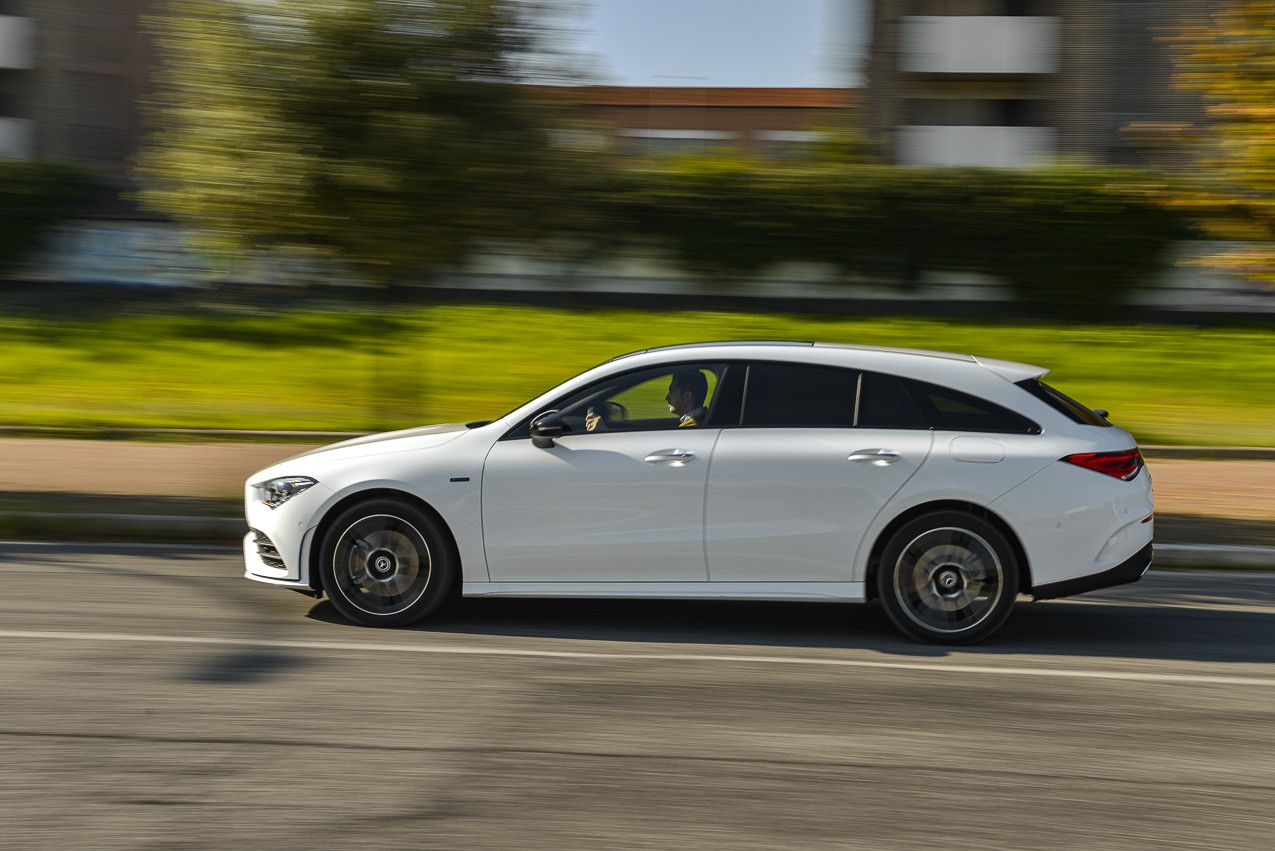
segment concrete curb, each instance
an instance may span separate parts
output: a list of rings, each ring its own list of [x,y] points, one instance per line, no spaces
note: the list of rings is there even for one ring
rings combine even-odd
[[[171,543],[220,542],[230,546],[238,542],[248,531],[245,521],[239,518],[197,516],[112,513],[91,513],[79,514],[36,512],[0,512],[0,537],[15,539],[74,541],[130,541]],[[1205,544],[1156,544],[1153,566],[1168,568],[1275,570],[1275,547],[1251,547]]]
[[[1201,544],[1156,544],[1153,566],[1158,567],[1189,568],[1208,568],[1275,570],[1275,547],[1249,547]]]
[[[248,530],[244,519],[200,516],[103,513],[0,512],[0,534],[15,539],[134,541],[171,543],[189,541],[222,541],[230,544],[242,538]]]

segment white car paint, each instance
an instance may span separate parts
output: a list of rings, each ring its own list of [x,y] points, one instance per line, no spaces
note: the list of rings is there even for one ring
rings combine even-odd
[[[704,547],[704,494],[710,462],[720,429],[679,429],[671,431],[566,435],[544,450],[525,440],[496,442],[488,455],[483,474],[483,522],[489,579],[496,582],[617,582],[625,579],[648,582],[702,582],[708,579]]]
[[[864,572],[852,559],[864,532],[900,488],[920,469],[930,452],[932,433],[924,431],[905,432],[873,429],[793,428],[753,429],[724,429],[713,456],[713,473],[708,484],[706,534],[710,577],[715,582],[816,582],[861,581]],[[874,455],[881,460],[849,460],[860,455]],[[895,454],[877,456],[883,449]]]
[[[318,580],[312,568],[321,524],[335,509],[372,492],[400,493],[429,505],[454,538],[466,596],[719,597],[742,599],[863,599],[869,594],[869,568],[891,525],[908,512],[953,503],[982,507],[1005,524],[1026,555],[1028,580],[1034,587],[1091,577],[1133,558],[1152,541],[1150,472],[1126,481],[1059,461],[1070,453],[1127,450],[1137,445],[1121,428],[1079,425],[1013,383],[1042,376],[1044,368],[939,352],[836,345],[736,343],[665,348],[622,357],[583,373],[489,424],[432,426],[355,439],[283,461],[250,477],[245,490],[247,524],[273,541],[284,567],[274,569],[262,561],[253,531],[244,538],[247,578],[308,591]],[[1010,409],[1041,425],[1041,434],[972,433],[918,429],[729,427],[563,435],[544,449],[509,432],[558,401],[618,372],[685,363],[787,363],[831,366],[910,378],[965,393]],[[262,504],[257,484],[282,476],[309,476],[320,483],[274,509]]]

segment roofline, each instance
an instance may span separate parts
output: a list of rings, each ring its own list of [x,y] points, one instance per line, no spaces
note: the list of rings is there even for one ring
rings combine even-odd
[[[610,362],[643,354],[684,349],[693,349],[710,347],[739,346],[807,347],[815,346],[816,343],[808,341],[716,341],[675,344],[634,351],[611,358]]]
[[[859,344],[831,343],[815,343],[817,347],[847,349],[875,352],[892,353],[970,362],[976,362],[976,358],[968,354],[911,348],[907,347],[896,347]]]
[[[659,107],[704,107],[834,109],[854,106],[860,99],[860,90],[843,87],[782,87],[602,86],[545,86],[577,105],[596,106]]]
[[[1038,379],[1047,374],[1050,370],[1035,365],[965,354],[921,349],[857,344],[767,340],[755,341],[730,341],[700,342],[668,345],[631,352],[611,358],[608,363],[644,354],[661,352],[686,351],[708,348],[754,348],[767,347],[780,348],[803,347],[852,350],[873,353],[883,353],[960,362],[977,365],[1011,382],[1034,378]]]
[[[974,356],[967,354],[901,347],[878,346],[874,345],[807,341],[757,340],[730,340],[728,341],[712,341],[675,344],[634,351],[611,358],[612,361],[648,353],[716,347],[807,347],[848,349],[872,352],[893,353],[971,362],[979,362]]]

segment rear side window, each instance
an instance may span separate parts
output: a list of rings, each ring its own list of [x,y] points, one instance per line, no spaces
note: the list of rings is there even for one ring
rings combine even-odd
[[[921,410],[904,380],[893,376],[870,373],[863,373],[861,379],[857,426],[865,428],[904,429],[930,429],[930,423]]]
[[[741,424],[747,427],[787,427],[908,429],[1030,434],[1040,434],[1039,425],[1013,411],[966,393],[902,377],[829,367],[797,364],[757,363],[747,367]]]
[[[1109,422],[1084,405],[1037,379],[1028,379],[1015,384],[1075,422],[1082,424],[1107,427],[1112,426]]]
[[[742,420],[743,426],[762,427],[853,427],[858,373],[837,368],[789,364],[753,364],[748,369]]]

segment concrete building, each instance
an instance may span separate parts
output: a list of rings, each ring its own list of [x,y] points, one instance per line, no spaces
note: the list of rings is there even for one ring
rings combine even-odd
[[[1010,166],[1059,157],[1105,164],[1139,164],[1144,157],[1124,128],[1137,123],[1195,122],[1201,117],[1197,98],[1172,88],[1172,54],[1161,37],[1184,23],[1200,18],[1214,4],[1208,0],[876,0],[866,94],[866,121],[871,141],[888,160],[899,164]]]
[[[35,64],[35,33],[33,20],[23,14],[24,10],[18,0],[0,0],[0,158],[28,158],[35,154],[34,124],[30,118],[32,81]]]
[[[109,176],[122,177],[127,171],[141,135],[141,100],[147,86],[152,54],[140,21],[153,0],[0,0],[0,157],[49,160],[88,167]]]

